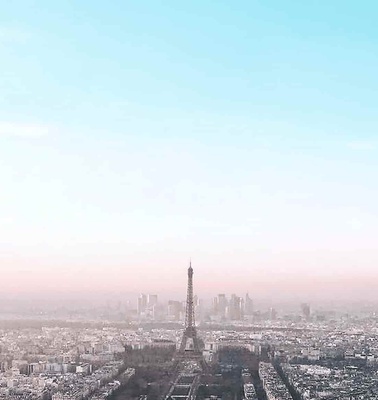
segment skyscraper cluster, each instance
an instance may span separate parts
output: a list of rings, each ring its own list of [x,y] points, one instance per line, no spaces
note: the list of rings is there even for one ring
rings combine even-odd
[[[235,294],[231,295],[230,299],[227,298],[225,294],[218,294],[213,300],[213,312],[214,316],[221,320],[242,320],[246,316],[251,316],[253,313],[253,302],[248,293],[247,292],[245,298],[240,297]]]
[[[155,318],[158,304],[158,296],[155,294],[140,294],[138,298],[137,308],[137,312],[139,317],[146,317]]]

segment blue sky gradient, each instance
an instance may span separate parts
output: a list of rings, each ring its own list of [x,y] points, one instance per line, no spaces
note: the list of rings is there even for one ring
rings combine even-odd
[[[284,286],[287,296],[295,289],[307,294],[312,282],[336,282],[332,288],[339,294],[348,284],[357,294],[376,277],[378,222],[377,208],[378,136],[378,53],[377,2],[327,1],[216,1],[193,1],[181,4],[173,1],[54,2],[48,1],[18,1],[1,3],[0,28],[0,266],[6,274],[8,289],[36,289],[42,284],[54,291],[56,272],[60,272],[62,289],[94,288],[103,290],[136,286],[150,290],[168,290],[185,285],[185,264],[191,255],[203,279],[199,291],[249,291],[253,283],[263,294]],[[232,264],[233,277],[224,277]],[[85,276],[94,276],[90,286]]]

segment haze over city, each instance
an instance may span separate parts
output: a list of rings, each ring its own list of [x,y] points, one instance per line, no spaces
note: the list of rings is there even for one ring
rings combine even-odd
[[[378,2],[294,0],[186,1],[86,1],[17,0],[0,4],[0,400],[378,400],[378,210],[378,115]]]
[[[228,2],[153,2],[68,2],[25,1],[2,3],[0,17],[0,253],[1,295],[40,296],[117,292],[137,293],[141,291],[185,296],[185,274],[191,257],[195,270],[196,293],[204,297],[223,292],[277,298],[378,300],[376,292],[378,252],[377,184],[378,160],[377,106],[378,34],[376,25],[377,3],[341,1],[323,2],[240,1],[236,6]]]

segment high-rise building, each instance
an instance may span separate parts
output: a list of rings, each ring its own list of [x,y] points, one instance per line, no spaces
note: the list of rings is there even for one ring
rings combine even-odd
[[[213,314],[218,315],[219,311],[219,307],[218,298],[216,297],[214,297],[212,303],[212,310]]]
[[[271,307],[269,313],[269,319],[273,321],[274,320],[276,320],[277,316],[277,312],[275,308]]]
[[[242,306],[243,308],[243,299],[239,297],[234,294],[232,294],[228,306],[227,311],[227,317],[231,320],[241,320],[243,317]]]
[[[168,316],[168,320],[179,321],[180,319],[180,315],[183,309],[182,308],[182,304],[180,301],[170,300],[168,302],[168,308],[167,312]]]
[[[139,316],[146,312],[147,305],[147,296],[144,294],[140,294],[138,298],[137,311]]]
[[[254,315],[253,314],[253,300],[250,298],[248,292],[245,297],[244,310],[244,314],[248,316]]]
[[[153,307],[157,305],[158,303],[158,296],[155,294],[148,294],[147,301],[147,306],[149,307]]]
[[[226,314],[226,310],[228,305],[228,302],[225,294],[218,294],[218,314],[221,318],[225,318]]]

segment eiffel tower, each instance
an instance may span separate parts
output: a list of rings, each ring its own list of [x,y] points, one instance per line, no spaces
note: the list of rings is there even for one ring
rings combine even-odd
[[[180,358],[189,359],[202,359],[202,354],[199,346],[199,342],[195,325],[195,319],[193,299],[193,269],[190,261],[190,265],[188,269],[188,282],[187,293],[186,308],[185,327],[179,351]]]

